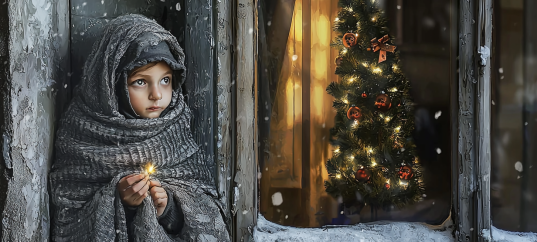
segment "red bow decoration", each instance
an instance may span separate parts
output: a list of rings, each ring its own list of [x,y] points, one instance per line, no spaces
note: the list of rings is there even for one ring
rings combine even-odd
[[[396,46],[392,46],[387,44],[389,37],[390,36],[386,35],[381,38],[377,40],[377,38],[372,39],[371,42],[371,47],[366,50],[376,52],[380,50],[379,57],[379,62],[377,63],[380,63],[386,60],[386,51],[394,52],[396,48]]]

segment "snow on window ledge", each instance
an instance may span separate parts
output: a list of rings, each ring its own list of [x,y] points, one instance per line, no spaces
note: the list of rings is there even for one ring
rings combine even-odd
[[[332,241],[336,242],[351,241],[433,241],[454,241],[452,234],[453,230],[452,225],[442,230],[435,230],[423,223],[409,222],[391,222],[383,221],[345,226],[328,226],[321,228],[298,228],[279,225],[269,221],[259,214],[256,228],[254,230],[253,237],[255,241],[288,241],[295,242],[302,241],[306,242],[321,241]]]
[[[493,226],[492,227],[492,237],[493,241],[498,242],[533,242],[537,241],[537,234],[535,233],[523,232],[512,232],[499,229],[498,229]]]

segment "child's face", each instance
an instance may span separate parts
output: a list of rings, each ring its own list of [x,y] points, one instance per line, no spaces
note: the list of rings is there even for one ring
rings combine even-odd
[[[129,76],[127,81],[130,101],[133,108],[136,113],[143,118],[158,118],[163,110],[170,104],[172,95],[172,71],[166,62],[158,62],[157,64],[151,63],[136,69]]]

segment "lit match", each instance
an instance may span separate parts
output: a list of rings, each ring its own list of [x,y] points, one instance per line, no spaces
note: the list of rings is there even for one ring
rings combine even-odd
[[[145,174],[150,175],[154,173],[155,171],[155,167],[150,163],[148,163],[145,168],[144,171]]]

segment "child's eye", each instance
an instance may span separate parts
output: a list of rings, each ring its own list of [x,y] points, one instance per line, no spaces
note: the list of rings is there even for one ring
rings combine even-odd
[[[170,83],[170,78],[168,77],[166,77],[162,79],[161,82],[162,84],[166,84],[165,85]]]
[[[135,80],[133,83],[132,81],[132,85],[136,85],[143,86],[145,83],[146,82],[142,79],[137,79],[139,80]]]

